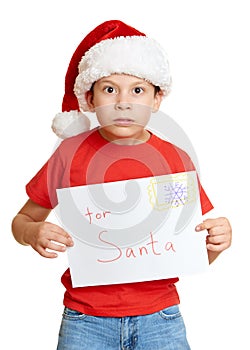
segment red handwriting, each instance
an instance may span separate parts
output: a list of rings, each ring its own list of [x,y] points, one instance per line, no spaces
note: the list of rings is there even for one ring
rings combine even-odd
[[[150,254],[154,256],[156,256],[163,255],[161,254],[165,251],[171,251],[175,253],[176,251],[172,242],[166,242],[163,249],[163,252],[160,249],[159,245],[159,241],[154,239],[154,237],[152,233],[150,233],[149,241],[143,245],[138,247],[138,246],[133,248],[131,247],[122,250],[118,245],[114,244],[114,243],[104,239],[103,237],[108,231],[104,230],[99,233],[99,240],[107,245],[107,246],[115,248],[113,252],[112,250],[113,257],[109,259],[103,260],[105,259],[97,259],[98,262],[103,263],[109,263],[114,262],[122,258],[123,256],[127,258],[136,258],[144,255],[148,255]]]
[[[87,211],[85,215],[87,218],[88,216],[89,224],[92,224],[92,221],[93,217],[97,219],[97,220],[104,219],[105,219],[108,214],[112,214],[111,213],[110,211],[106,211],[94,213],[90,211],[88,207],[86,209]]]

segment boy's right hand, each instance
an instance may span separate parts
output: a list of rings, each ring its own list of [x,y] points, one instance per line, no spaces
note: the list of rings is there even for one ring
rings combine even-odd
[[[48,258],[55,258],[58,256],[57,252],[63,252],[67,249],[65,248],[73,246],[73,241],[69,234],[60,227],[58,225],[45,221],[51,210],[43,207],[37,204],[29,199],[14,218],[12,224],[12,231],[15,238],[20,244],[29,245],[42,256]]]
[[[26,232],[23,238],[26,244],[28,244],[42,256],[48,258],[55,258],[58,256],[57,252],[65,252],[67,247],[73,247],[73,241],[69,234],[60,227],[54,224],[47,222],[28,222],[26,228]]]

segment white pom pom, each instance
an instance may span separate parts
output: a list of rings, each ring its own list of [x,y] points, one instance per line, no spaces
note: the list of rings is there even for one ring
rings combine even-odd
[[[87,116],[80,112],[76,110],[72,110],[74,111],[66,112],[62,112],[57,114],[54,118],[52,122],[52,129],[58,137],[59,137],[63,139],[80,134],[81,133],[90,129],[90,121]]]

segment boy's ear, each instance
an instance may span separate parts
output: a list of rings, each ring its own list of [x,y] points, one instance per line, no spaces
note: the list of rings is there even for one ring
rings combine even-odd
[[[85,94],[85,98],[90,112],[94,112],[95,110],[95,108],[93,102],[93,93],[90,89],[90,91],[87,91]]]
[[[154,104],[152,110],[152,112],[157,112],[159,109],[163,98],[163,94],[162,90],[159,90],[155,95],[154,100]]]

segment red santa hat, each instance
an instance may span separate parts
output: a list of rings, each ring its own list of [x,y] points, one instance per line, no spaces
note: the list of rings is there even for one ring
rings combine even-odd
[[[62,104],[62,113],[58,113],[53,120],[52,129],[59,137],[64,138],[78,134],[89,129],[90,125],[89,119],[82,112],[88,111],[88,106],[85,98],[86,92],[90,90],[94,82],[102,78],[115,73],[122,74],[128,74],[142,78],[160,88],[165,96],[170,90],[171,82],[168,61],[165,53],[158,43],[141,32],[130,26],[118,20],[112,20],[104,22],[93,30],[84,38],[75,51],[72,57],[66,74],[65,83],[65,92]]]

